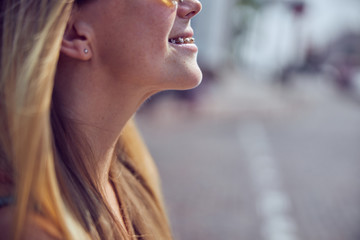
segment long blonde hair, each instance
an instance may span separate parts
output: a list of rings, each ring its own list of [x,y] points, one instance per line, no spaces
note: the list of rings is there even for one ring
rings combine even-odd
[[[86,166],[87,157],[91,158],[91,151],[72,122],[66,119],[58,109],[56,99],[53,95],[54,78],[63,34],[74,3],[69,0],[2,0],[0,15],[0,55],[0,171],[9,173],[13,183],[13,194],[16,200],[13,227],[13,239],[20,239],[26,217],[32,214],[45,219],[56,229],[52,234],[65,239],[171,239],[169,226],[164,209],[159,186],[158,175],[151,157],[141,139],[132,119],[126,124],[118,143],[117,154],[114,158],[110,177],[116,191],[125,225],[125,229],[115,222],[114,217],[103,199],[102,193],[91,170]],[[168,4],[169,0],[161,0]]]

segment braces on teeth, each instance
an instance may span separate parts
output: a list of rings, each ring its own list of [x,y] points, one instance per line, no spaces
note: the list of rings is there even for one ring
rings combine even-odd
[[[171,39],[168,41],[174,44],[185,44],[194,43],[195,41],[196,40],[192,37],[186,38],[180,38],[182,37],[175,39]]]

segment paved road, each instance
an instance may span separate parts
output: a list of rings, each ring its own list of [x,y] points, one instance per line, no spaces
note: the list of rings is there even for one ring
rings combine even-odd
[[[168,96],[160,100],[150,109],[145,108],[137,115],[137,120],[152,153],[158,164],[163,182],[164,192],[176,240],[360,240],[360,106],[334,92],[321,82],[306,81],[292,89],[286,91],[246,81],[236,76],[224,76],[223,84],[207,88],[195,106],[189,107]]]

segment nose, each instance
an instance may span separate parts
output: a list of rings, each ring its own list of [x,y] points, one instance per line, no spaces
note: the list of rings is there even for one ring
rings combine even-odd
[[[178,5],[178,15],[180,18],[189,19],[190,19],[196,15],[201,11],[202,7],[200,1],[196,0],[182,0],[184,1],[180,1]]]

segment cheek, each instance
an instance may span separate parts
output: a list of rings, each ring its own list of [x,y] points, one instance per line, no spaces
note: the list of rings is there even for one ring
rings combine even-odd
[[[176,9],[167,6],[158,0],[141,0],[142,4],[136,3],[139,0],[129,0],[134,2],[126,7],[126,11],[123,11],[117,16],[109,14],[103,16],[102,23],[106,22],[106,25],[97,23],[97,34],[98,42],[96,43],[99,49],[100,60],[104,68],[111,72],[114,77],[126,77],[138,78],[146,76],[147,79],[158,78],[163,74],[161,70],[168,54],[168,37],[174,23],[176,15]]]
[[[128,46],[132,44],[128,42],[133,42],[133,45],[139,45],[140,49],[142,44],[147,46],[155,41],[159,44],[166,42],[169,34],[174,23],[176,15],[176,8],[170,8],[159,1],[163,0],[128,0],[135,2],[131,4],[128,4],[123,8],[118,11],[112,11],[113,14],[110,13],[104,16],[103,24],[99,24],[99,31],[107,30],[107,36],[108,44],[113,41],[124,43]],[[150,47],[156,47],[156,43],[155,45]]]

